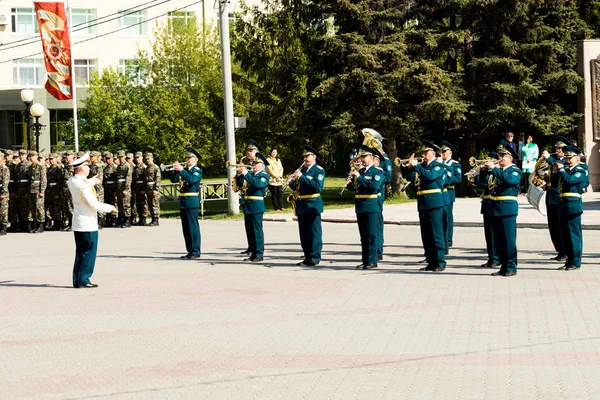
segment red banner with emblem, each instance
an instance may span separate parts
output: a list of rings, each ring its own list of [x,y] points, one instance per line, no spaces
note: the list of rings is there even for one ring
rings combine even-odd
[[[48,77],[45,87],[52,96],[59,100],[65,100],[72,99],[72,88],[71,53],[70,41],[64,3],[60,2],[46,3],[34,2],[35,9],[44,52],[45,65]]]

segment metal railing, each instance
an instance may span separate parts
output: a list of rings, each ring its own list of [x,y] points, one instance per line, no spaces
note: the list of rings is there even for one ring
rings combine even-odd
[[[228,181],[219,181],[217,182],[202,182],[200,185],[200,192],[199,196],[201,216],[204,216],[204,204],[206,201],[221,200],[227,200],[228,192]],[[178,184],[175,183],[171,184],[163,184],[159,191],[161,195],[161,201],[177,201],[179,197]]]

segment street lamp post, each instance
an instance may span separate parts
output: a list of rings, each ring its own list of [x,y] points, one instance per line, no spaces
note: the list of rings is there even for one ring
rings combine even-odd
[[[34,95],[34,91],[31,89],[23,89],[20,94],[22,100],[26,107],[26,108],[23,112],[23,117],[26,123],[26,127],[27,149],[31,151],[31,115],[30,111],[33,101]]]
[[[36,143],[36,147],[35,151],[39,153],[39,138],[41,131],[46,126],[39,122],[40,117],[44,114],[45,109],[44,106],[38,103],[34,103],[30,108],[30,112],[33,117],[35,117],[35,123],[32,125],[35,131]]]

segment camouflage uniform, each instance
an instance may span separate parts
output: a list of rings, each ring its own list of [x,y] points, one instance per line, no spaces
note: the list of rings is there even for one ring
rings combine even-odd
[[[157,226],[160,214],[160,194],[159,190],[161,185],[161,172],[159,167],[153,163],[153,157],[152,153],[147,153],[146,158],[147,162],[150,158],[152,165],[147,166],[144,172],[145,190],[145,197],[148,208],[150,212],[151,221],[149,226]]]
[[[74,175],[74,167],[68,164],[70,163],[68,159],[66,159],[65,164],[62,170],[63,172],[63,180],[61,196],[62,226],[62,230],[67,231],[71,231],[71,224],[73,212],[73,202],[71,194],[68,188],[68,179]],[[67,156],[73,155],[73,151],[68,151],[64,154]]]
[[[58,230],[61,228],[62,220],[62,207],[61,200],[64,180],[63,177],[64,176],[63,167],[59,164],[51,164],[47,171],[47,187],[45,195],[46,206],[53,223],[51,227],[54,230]],[[53,153],[49,158],[53,159],[59,156]],[[46,228],[50,228],[47,224]]]
[[[9,200],[9,190],[10,172],[9,167],[6,166],[4,160],[4,154],[0,152],[0,161],[3,161],[0,164],[0,235],[6,235],[7,231],[8,220]]]
[[[18,154],[14,154],[13,157],[14,157],[7,166],[8,166],[10,173],[10,178],[8,186],[8,192],[13,195],[10,196],[9,203],[8,217],[11,227],[7,230],[10,232],[17,232],[18,220],[18,206],[17,199],[18,201],[17,190],[17,176]]]
[[[32,230],[35,232],[43,232],[43,225],[45,220],[44,197],[47,185],[47,173],[45,165],[37,162],[37,159],[36,162],[32,162],[29,167],[30,180],[29,203],[29,208],[28,221],[34,225]],[[29,152],[30,156],[37,154],[34,152]]]
[[[88,177],[89,178],[95,177],[100,180],[99,184],[95,185],[96,194],[99,201],[104,202],[103,172],[103,166],[101,162],[96,159],[100,156],[99,152],[94,151],[90,153],[90,157],[96,157],[95,161],[91,163],[89,167],[90,171]],[[98,212],[99,222],[99,230],[104,226],[105,219],[106,217],[104,212]]]
[[[131,192],[132,170],[131,165],[124,160],[125,153],[121,149],[118,153],[120,163],[116,171],[117,201],[117,206],[119,215],[119,219],[118,223],[123,227],[130,227],[131,225],[130,221],[131,215]]]
[[[103,171],[103,173],[104,203],[112,205],[116,207],[117,205],[116,193],[117,189],[116,180],[116,175],[117,165],[113,162],[107,162],[107,164]],[[113,215],[107,215],[106,217],[105,226],[115,226],[116,222]],[[113,155],[109,153],[105,156],[107,160],[108,159],[112,159]]]
[[[136,213],[139,219],[136,225],[142,226],[146,226],[146,216],[148,209],[146,198],[146,194],[145,171],[147,167],[142,160],[143,154],[140,152],[136,152],[135,157],[137,164],[133,167],[132,178],[132,203],[135,204]]]

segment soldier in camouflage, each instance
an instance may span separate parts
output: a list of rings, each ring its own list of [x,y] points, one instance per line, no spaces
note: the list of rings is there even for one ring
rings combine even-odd
[[[152,153],[146,153],[145,159],[147,166],[144,172],[145,192],[145,197],[147,206],[150,212],[151,221],[149,226],[159,226],[160,206],[160,199],[161,173],[160,168],[154,164],[153,155]]]
[[[47,170],[47,187],[45,195],[45,201],[47,210],[50,217],[51,221],[46,221],[45,229],[56,231],[61,229],[62,221],[62,206],[61,201],[64,179],[64,174],[62,166],[60,164],[60,154],[52,153],[49,157],[50,165]]]
[[[116,170],[117,200],[117,205],[119,216],[118,224],[123,228],[127,228],[131,227],[130,218],[131,220],[131,193],[132,167],[125,159],[125,152],[121,149],[118,153],[119,165]]]
[[[103,168],[102,164],[99,159],[100,153],[96,151],[90,152],[89,165],[89,174],[88,178],[97,178],[100,183],[95,185],[96,195],[99,202],[104,202],[103,172]],[[98,212],[98,228],[101,229],[104,227],[106,216],[106,214],[102,212]]]
[[[70,231],[71,227],[73,211],[73,200],[67,184],[70,177],[74,176],[74,167],[69,164],[75,159],[74,151],[69,150],[65,152],[65,160],[63,170],[63,175],[61,203],[61,210],[62,226],[61,230],[66,231]]]
[[[105,160],[106,166],[103,171],[104,203],[112,205],[116,207],[117,205],[116,193],[117,189],[116,180],[116,175],[117,165],[115,164],[113,154],[108,151],[105,156]],[[106,215],[105,226],[110,227],[115,227],[116,223],[115,216],[111,214]]]
[[[132,174],[132,184],[130,190],[130,206],[131,214],[128,220],[131,225],[134,225],[137,220],[138,215],[137,214],[136,203],[134,198],[133,181],[133,172],[135,167],[134,158],[134,153],[126,153],[125,161],[130,167]]]
[[[145,171],[147,167],[143,161],[143,152],[135,152],[135,164],[132,175],[132,202],[136,210],[136,213],[139,219],[137,222],[137,226],[146,226],[146,215],[148,206],[146,200],[146,192]],[[134,223],[136,222],[134,218]]]
[[[10,172],[9,167],[6,166],[6,159],[4,153],[0,152],[0,237],[7,234],[8,219],[9,201],[9,190]]]
[[[14,154],[11,150],[7,150],[5,154],[6,164],[9,169],[10,173],[10,178],[8,186],[8,192],[12,194],[10,197],[9,202],[8,218],[10,225],[8,232],[18,232],[18,211],[17,196],[16,169],[18,162],[18,153]]]
[[[29,168],[30,183],[29,198],[29,210],[28,219],[31,233],[40,233],[44,231],[45,212],[44,205],[44,198],[47,185],[47,175],[46,166],[38,161],[38,153],[35,151],[30,151],[29,154],[30,163]]]

